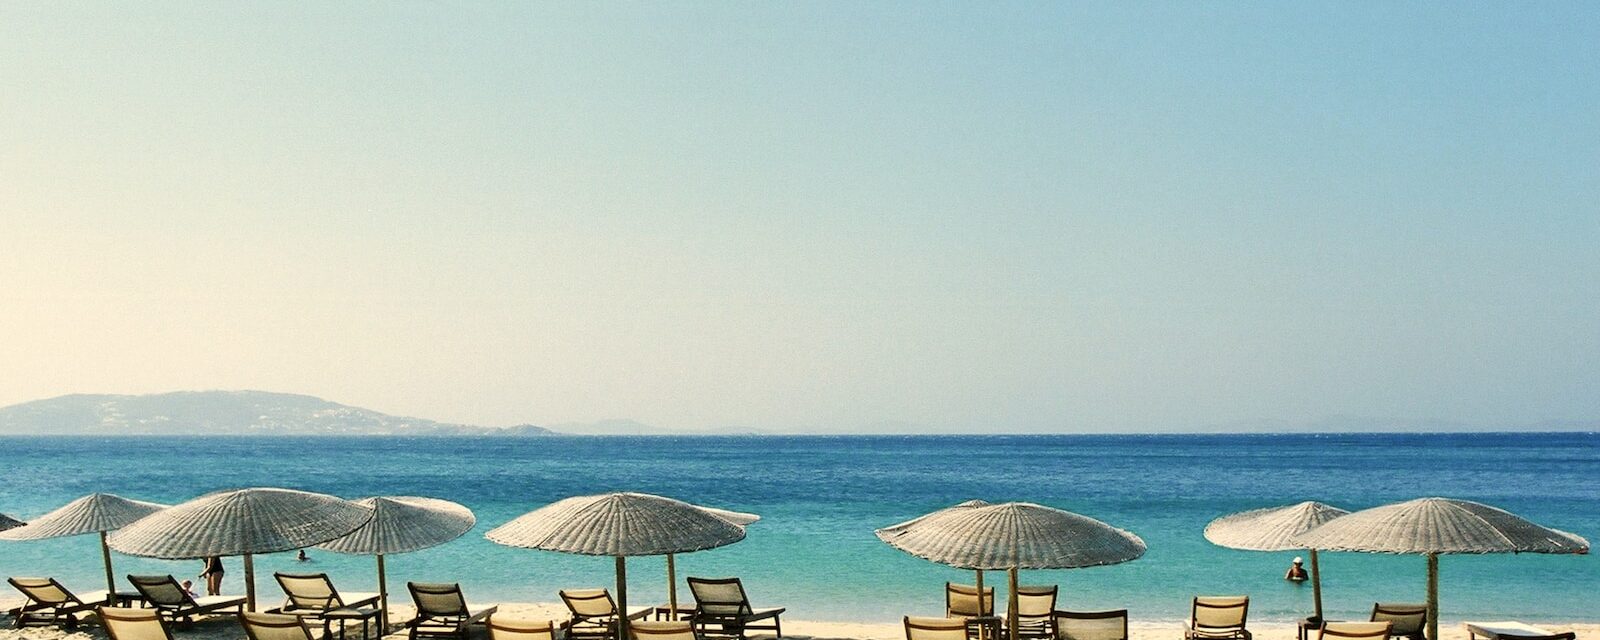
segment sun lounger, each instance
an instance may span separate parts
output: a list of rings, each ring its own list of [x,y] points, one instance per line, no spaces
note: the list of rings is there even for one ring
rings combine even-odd
[[[525,620],[508,617],[498,614],[489,617],[485,622],[490,640],[555,640],[556,624],[549,620]]]
[[[903,620],[906,640],[968,640],[967,621],[962,618],[947,618],[917,617],[905,616]]]
[[[705,637],[709,632],[708,625],[716,625],[717,634],[745,639],[749,630],[772,630],[778,638],[782,638],[780,617],[786,608],[754,609],[751,604],[739,578],[711,579],[689,577],[687,581],[696,601],[696,608],[691,619],[698,634]]]
[[[1387,621],[1391,623],[1390,636],[1412,640],[1424,640],[1428,610],[1426,604],[1375,603],[1370,620],[1374,622]]]
[[[76,628],[78,614],[91,613],[95,607],[106,603],[107,593],[103,591],[86,594],[86,598],[80,598],[53,578],[15,577],[7,579],[9,583],[26,597],[23,605],[10,611],[14,618],[14,625],[19,628],[31,625],[62,625],[69,629]]]
[[[698,640],[692,625],[689,621],[661,621],[651,622],[641,621],[628,624],[633,640]]]
[[[110,640],[174,640],[171,632],[157,609],[140,608],[100,607],[97,612]]]
[[[1054,613],[1056,628],[1056,639],[1061,640],[1128,640],[1128,610],[1118,610],[1095,612],[1076,612],[1059,610]]]
[[[129,575],[128,579],[148,603],[168,620],[191,623],[195,616],[215,613],[236,615],[242,612],[246,602],[246,596],[214,596],[192,597],[173,576],[143,576]]]
[[[1575,632],[1555,633],[1543,628],[1515,621],[1507,621],[1480,622],[1466,621],[1462,623],[1468,633],[1470,640],[1560,640],[1573,640],[1576,636]]]
[[[1245,628],[1249,601],[1248,596],[1221,596],[1219,597],[1195,597],[1192,603],[1191,615],[1185,635],[1186,640],[1251,640],[1252,634]]]
[[[994,612],[994,604],[995,592],[993,587],[985,587],[982,605],[980,609],[977,586],[946,582],[946,617],[953,618],[963,618],[992,616]]]
[[[494,606],[482,607],[469,607],[458,584],[408,582],[408,587],[416,607],[416,617],[406,623],[411,640],[421,637],[451,637],[466,640],[470,625],[484,621],[498,609]]]
[[[325,573],[305,574],[274,573],[274,576],[286,595],[286,600],[282,606],[269,612],[317,618],[326,611],[342,608],[358,608],[374,605],[379,601],[379,593],[358,593],[340,594]]]
[[[1054,615],[1058,589],[1055,585],[1049,586],[1018,586],[1017,591],[1017,637],[1034,638],[1055,639],[1056,635]]]
[[[239,618],[249,640],[315,640],[313,633],[306,625],[302,617],[291,614],[244,612]]]
[[[1324,622],[1318,636],[1319,640],[1386,640],[1390,637],[1392,625],[1387,620],[1377,622]]]
[[[615,602],[607,589],[573,589],[560,591],[559,595],[568,608],[572,616],[567,625],[569,638],[586,638],[602,640],[617,640],[617,610]],[[627,614],[630,621],[644,619],[652,613],[653,607],[630,607]]]

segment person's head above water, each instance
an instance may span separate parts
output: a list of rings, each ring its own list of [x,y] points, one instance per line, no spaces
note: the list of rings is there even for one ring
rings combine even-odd
[[[1302,558],[1297,556],[1297,557],[1293,558],[1292,563],[1298,565],[1304,563]]]

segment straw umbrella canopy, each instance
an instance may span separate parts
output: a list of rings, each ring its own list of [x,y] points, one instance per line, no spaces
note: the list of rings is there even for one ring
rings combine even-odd
[[[1438,639],[1438,554],[1530,553],[1583,554],[1589,551],[1589,543],[1578,535],[1543,527],[1501,509],[1470,501],[1431,497],[1371,508],[1334,519],[1295,538],[1299,545],[1333,551],[1426,555],[1427,561],[1428,638]]]
[[[1255,551],[1285,551],[1305,548],[1295,541],[1294,537],[1350,512],[1320,502],[1307,501],[1291,505],[1252,510],[1220,517],[1208,524],[1204,531],[1205,538],[1218,546]],[[1320,621],[1323,616],[1318,551],[1315,547],[1308,549],[1311,563],[1315,618]]]
[[[0,540],[37,540],[94,533],[98,534],[107,584],[108,597],[117,591],[109,548],[107,541],[108,532],[116,530],[167,507],[163,504],[133,500],[106,493],[93,493],[74,500],[63,506],[22,526],[0,533]]]
[[[885,542],[898,535],[906,529],[929,518],[954,510],[968,509],[978,507],[991,506],[989,502],[979,499],[969,500],[893,525],[876,530],[875,535]],[[978,599],[980,612],[983,612],[984,573],[983,569],[976,569],[975,574],[975,587],[979,595]]]
[[[383,628],[387,630],[387,591],[384,555],[416,551],[440,545],[460,537],[475,525],[477,519],[468,508],[455,502],[425,497],[400,496],[396,497],[369,497],[354,502],[372,510],[372,519],[349,534],[318,546],[322,549],[348,554],[375,556]]]
[[[1115,564],[1136,559],[1144,554],[1146,546],[1138,536],[1089,517],[1033,503],[1013,502],[986,506],[943,510],[880,538],[892,546],[925,559],[959,568],[977,570],[1007,570],[1009,583],[1008,620],[1012,640],[1017,638],[1017,573],[1019,569],[1067,569]]]
[[[668,606],[670,619],[676,620],[678,611],[677,602],[675,555],[668,553],[666,557],[666,568],[668,588]],[[700,508],[743,528],[761,519],[759,515],[708,507],[700,507]]]
[[[243,556],[248,604],[252,612],[256,605],[253,555],[299,549],[323,543],[350,533],[372,519],[373,509],[329,495],[279,488],[252,488],[215,492],[157,512],[129,525],[109,536],[110,547],[125,554],[164,559],[193,559],[217,556]]]
[[[485,538],[502,545],[585,555],[610,556],[615,559],[618,611],[627,611],[626,574],[626,557],[683,553],[714,548],[737,542],[745,537],[745,528],[700,507],[665,497],[636,493],[610,493],[567,498],[535,510],[487,532]],[[627,615],[618,615],[618,638],[627,638]]]

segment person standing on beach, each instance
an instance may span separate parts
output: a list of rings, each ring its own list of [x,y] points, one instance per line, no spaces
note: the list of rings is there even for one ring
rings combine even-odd
[[[1292,565],[1285,575],[1283,579],[1297,583],[1302,583],[1308,579],[1308,575],[1303,566],[1303,562],[1302,558],[1297,556],[1292,560]]]
[[[219,556],[211,556],[204,559],[204,567],[202,573],[198,576],[206,580],[207,595],[212,596],[221,595],[221,586],[224,574],[224,568]]]

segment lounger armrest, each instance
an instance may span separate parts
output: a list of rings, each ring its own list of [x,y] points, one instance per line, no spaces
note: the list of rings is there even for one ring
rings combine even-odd
[[[464,624],[472,624],[483,621],[488,617],[496,612],[498,608],[497,604],[485,607],[477,608],[469,608]]]

